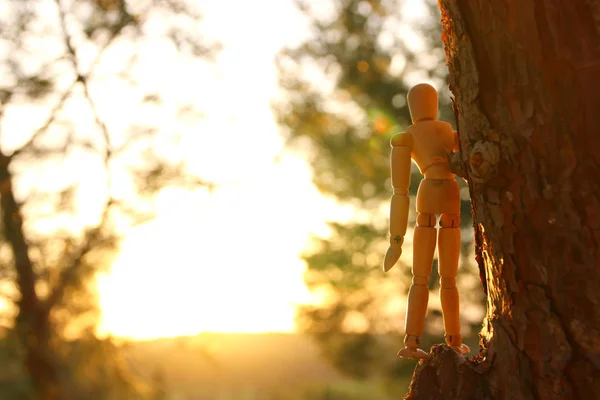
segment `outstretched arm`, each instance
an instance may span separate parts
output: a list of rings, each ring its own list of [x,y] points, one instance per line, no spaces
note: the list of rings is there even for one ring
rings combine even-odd
[[[413,139],[411,135],[407,133],[401,133],[393,137],[391,141],[392,150],[391,153],[391,175],[393,190],[393,195],[391,199],[390,216],[390,245],[386,254],[383,268],[385,272],[389,270],[396,264],[402,253],[402,246],[407,228],[408,221],[409,201],[408,190],[410,183],[411,159],[411,154],[413,143]]]

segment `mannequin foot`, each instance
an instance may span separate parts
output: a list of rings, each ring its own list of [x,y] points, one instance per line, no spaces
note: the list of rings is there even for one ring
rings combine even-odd
[[[468,346],[462,342],[462,338],[461,334],[454,334],[450,335],[446,334],[445,337],[447,345],[451,347],[453,350],[459,354],[465,354],[470,352],[470,350]]]
[[[428,354],[419,348],[420,342],[420,337],[411,335],[406,335],[404,339],[404,345],[406,346],[397,353],[398,356],[404,358],[408,358],[425,359],[430,358]]]
[[[424,359],[428,359],[429,355],[424,351],[418,348],[414,347],[405,347],[396,354],[400,357],[405,358]]]
[[[470,348],[465,344],[463,343],[459,346],[451,346],[451,348],[459,354],[463,355],[468,353],[470,352]]]

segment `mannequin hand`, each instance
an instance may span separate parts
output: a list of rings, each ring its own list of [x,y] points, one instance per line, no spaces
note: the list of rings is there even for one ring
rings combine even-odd
[[[399,259],[402,253],[402,249],[401,244],[391,244],[386,253],[383,268],[384,272],[389,271],[396,263]]]

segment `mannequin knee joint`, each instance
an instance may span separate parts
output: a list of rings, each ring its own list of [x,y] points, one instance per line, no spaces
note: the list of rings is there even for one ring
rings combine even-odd
[[[458,214],[442,214],[439,223],[440,227],[445,228],[458,228],[460,223],[460,215]]]
[[[427,214],[419,213],[416,218],[417,226],[424,227],[434,227],[435,225],[436,219],[434,214]]]

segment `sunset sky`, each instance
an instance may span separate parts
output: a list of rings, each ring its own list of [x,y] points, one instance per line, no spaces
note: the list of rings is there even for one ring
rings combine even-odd
[[[285,149],[270,107],[272,99],[277,93],[275,55],[283,46],[298,43],[307,35],[307,25],[290,0],[265,0],[257,2],[238,0],[202,1],[206,30],[224,45],[214,69],[203,70],[193,63],[181,64],[155,51],[147,62],[157,68],[145,70],[164,97],[186,95],[206,113],[206,119],[182,128],[185,133],[180,151],[199,175],[225,185],[211,194],[203,189],[192,193],[177,189],[163,190],[157,200],[157,219],[133,230],[123,244],[122,251],[109,274],[98,278],[102,316],[99,333],[137,339],[196,334],[204,331],[237,332],[294,331],[294,305],[311,300],[301,278],[305,267],[298,255],[305,249],[312,234],[327,235],[326,221],[351,219],[352,210],[322,196],[312,184],[310,168],[301,156]],[[407,1],[407,9],[417,17],[423,12],[419,1]],[[326,13],[328,2],[314,2]]]
[[[123,249],[108,276],[101,277],[99,284],[103,317],[99,332],[139,339],[194,334],[204,331],[237,332],[290,331],[294,329],[294,304],[310,300],[302,279],[304,266],[298,256],[313,232],[326,234],[325,220],[347,218],[349,214],[332,200],[323,198],[311,183],[310,169],[301,157],[283,149],[283,143],[269,106],[277,88],[274,57],[282,46],[299,42],[306,33],[305,23],[293,6],[291,0],[263,1],[269,10],[268,14],[255,2],[231,1],[203,2],[206,29],[225,46],[217,59],[216,70],[204,74],[192,65],[168,64],[156,53],[158,68],[165,71],[179,70],[179,74],[165,73],[160,81],[161,72],[151,71],[157,75],[156,89],[163,93],[178,96],[180,90],[196,91],[197,104],[207,115],[206,119],[188,127],[183,138],[181,150],[199,175],[225,185],[211,194],[203,189],[192,193],[174,189],[164,190],[157,200],[158,219],[132,231],[123,245]]]

